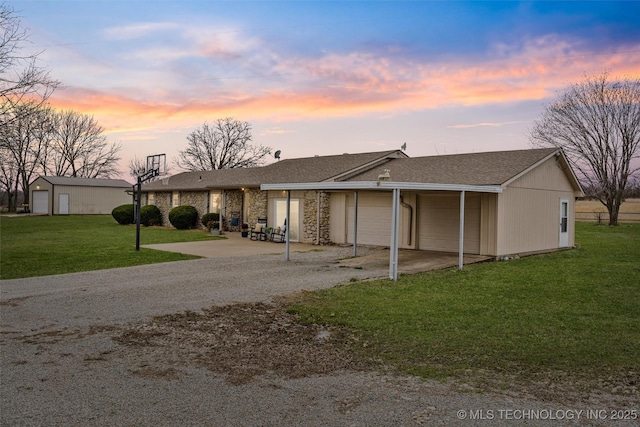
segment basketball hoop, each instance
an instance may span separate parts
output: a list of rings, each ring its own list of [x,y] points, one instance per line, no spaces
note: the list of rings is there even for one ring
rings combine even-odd
[[[141,187],[143,183],[159,176],[167,176],[166,165],[166,154],[159,154],[147,156],[146,163],[146,171],[137,177],[137,182],[134,186],[136,190],[137,197],[136,204],[136,251],[139,251],[140,245],[141,200]]]

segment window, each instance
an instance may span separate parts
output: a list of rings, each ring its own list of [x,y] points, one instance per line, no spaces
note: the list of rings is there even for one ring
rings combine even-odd
[[[561,229],[561,233],[566,233],[568,230],[568,202],[564,201],[562,201],[561,206],[561,223],[560,225]]]
[[[179,194],[179,192],[175,191],[172,194],[172,207],[176,207],[180,205]]]
[[[220,213],[221,209],[221,192],[219,191],[211,191],[209,197],[209,212],[212,213]]]
[[[154,205],[155,203],[155,193],[151,192],[149,192],[147,198],[148,196],[147,203],[149,205]]]

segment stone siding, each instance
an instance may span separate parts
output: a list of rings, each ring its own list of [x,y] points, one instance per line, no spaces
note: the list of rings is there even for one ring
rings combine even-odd
[[[154,205],[158,207],[162,215],[162,226],[171,226],[168,217],[169,212],[172,206],[172,192],[155,192],[155,196]]]
[[[312,191],[308,191],[304,193],[303,206],[303,228],[301,237],[301,241],[305,243],[323,245],[331,244],[330,235],[330,213],[329,194],[324,192]],[[320,204],[320,212],[318,218],[318,200]]]
[[[267,218],[268,212],[268,192],[256,188],[246,189],[247,203],[247,218],[246,223],[251,227],[255,225],[259,218]]]
[[[223,229],[227,229],[230,231],[240,231],[240,226],[243,221],[242,214],[243,197],[244,193],[240,190],[225,190],[223,196],[225,206],[223,214]],[[240,218],[240,224],[235,227],[231,226],[231,219],[234,215],[235,212]]]
[[[198,212],[197,228],[205,228],[201,223],[200,218],[206,213],[208,213],[209,197],[209,191],[200,191],[196,192],[190,191],[179,191],[179,200],[180,206],[193,206]]]

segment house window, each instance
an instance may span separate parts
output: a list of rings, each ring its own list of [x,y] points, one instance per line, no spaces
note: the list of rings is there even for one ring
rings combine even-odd
[[[172,194],[172,207],[176,207],[180,205],[179,194],[179,192],[175,191]]]
[[[155,203],[155,193],[148,193],[147,200],[147,204],[150,205],[154,205]]]
[[[212,213],[220,213],[221,209],[221,192],[219,191],[212,191],[210,192],[209,201],[209,212]]]

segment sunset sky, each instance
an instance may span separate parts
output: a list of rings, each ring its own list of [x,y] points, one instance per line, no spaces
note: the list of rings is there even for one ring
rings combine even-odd
[[[544,108],[566,85],[608,70],[611,76],[640,77],[640,2],[624,1],[589,2],[309,1],[97,1],[22,1],[5,1],[16,11],[31,34],[32,49],[43,50],[40,61],[63,86],[50,99],[53,106],[93,115],[106,130],[109,141],[122,144],[121,177],[132,181],[126,166],[130,158],[165,152],[170,162],[187,145],[186,135],[206,122],[229,116],[252,123],[254,142],[282,152],[282,158],[289,158],[398,149],[406,142],[408,156],[417,156],[529,148],[529,130]]]

